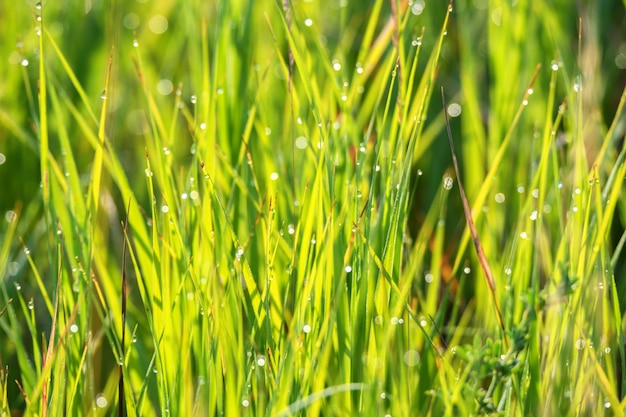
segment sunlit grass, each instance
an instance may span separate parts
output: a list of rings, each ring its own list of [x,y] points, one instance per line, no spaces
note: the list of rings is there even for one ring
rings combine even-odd
[[[9,63],[0,69],[0,124],[9,139],[0,143],[7,188],[0,197],[3,211],[0,252],[0,411],[28,415],[461,415],[499,412],[505,415],[624,414],[626,390],[622,316],[624,298],[622,249],[624,237],[624,91],[603,117],[604,97],[587,89],[601,84],[604,76],[593,53],[601,40],[586,31],[601,22],[591,7],[579,12],[565,2],[466,2],[447,4],[374,1],[364,2],[176,2],[61,5],[49,3],[16,6],[13,19],[0,12],[3,38],[15,40],[0,46]],[[468,230],[445,133],[441,85],[445,90],[462,182],[493,279],[493,290],[486,282]],[[582,38],[574,23],[582,12]]]

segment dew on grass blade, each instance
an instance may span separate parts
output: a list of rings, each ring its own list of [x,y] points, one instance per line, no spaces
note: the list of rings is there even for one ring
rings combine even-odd
[[[168,95],[172,93],[174,89],[174,86],[171,80],[167,79],[160,79],[157,84],[157,88],[158,92],[162,95]]]
[[[244,253],[244,250],[242,246],[240,246],[237,248],[236,255],[236,260],[239,261],[240,261]]]
[[[190,98],[190,102],[193,104],[196,104],[197,100],[197,96],[196,95],[192,95]]]
[[[302,329],[303,333],[307,334],[311,332],[312,329],[310,325],[309,324],[305,324]]]
[[[69,327],[71,333],[77,333],[79,329],[78,325],[74,324],[70,325],[70,329]]]
[[[278,180],[279,176],[280,175],[276,172],[274,172],[270,174],[270,178],[273,182],[274,181]]]
[[[25,247],[23,250],[24,254],[28,256],[29,254],[30,256],[30,252],[29,248]]]
[[[107,97],[106,90],[102,90],[100,97],[102,100],[106,100]]]
[[[553,60],[551,63],[551,68],[553,71],[557,71],[559,69],[559,65],[557,61]]]
[[[9,262],[7,267],[7,271],[10,277],[11,276],[15,276],[18,274],[19,270],[19,263],[18,263],[14,261],[13,262]]]
[[[418,0],[413,3],[413,4],[411,8],[411,13],[414,15],[420,15],[423,13],[425,6],[426,5],[424,0]]]
[[[28,302],[28,308],[29,310],[33,310],[34,308],[34,300],[31,298]]]
[[[155,34],[161,34],[168,30],[168,22],[167,18],[160,14],[156,14],[149,19],[148,25],[151,31]]]
[[[504,203],[505,199],[505,195],[502,193],[497,193],[495,196],[495,201],[500,204]]]
[[[457,117],[461,115],[462,110],[461,106],[457,103],[451,103],[448,107],[448,113],[450,117]]]
[[[249,407],[250,404],[248,399],[243,399],[241,405],[245,408]]]
[[[469,274],[471,271],[470,267],[465,267],[463,271],[465,274]]]
[[[409,350],[404,353],[404,355],[403,359],[405,364],[410,367],[416,366],[419,364],[420,360],[420,355],[418,351],[414,350]]]
[[[139,43],[137,39],[134,39],[133,42],[133,47],[137,48],[139,45]]]
[[[434,279],[434,277],[432,273],[428,272],[425,275],[425,281],[428,283],[432,283]]]
[[[443,183],[444,189],[449,190],[451,190],[454,182],[451,176],[446,175],[444,178]]]
[[[8,223],[10,223],[16,220],[17,219],[17,215],[15,211],[11,210],[9,210],[5,212],[5,221]]]
[[[22,66],[26,67],[30,64],[29,63],[28,59],[24,58],[23,58],[20,63]]]
[[[14,285],[17,291],[20,291],[21,289],[21,284],[17,282],[15,282]]]
[[[166,214],[167,213],[169,212],[169,206],[167,205],[163,205],[161,208],[162,213]]]
[[[108,405],[108,401],[104,395],[103,394],[99,394],[96,398],[96,406],[99,408],[104,408]]]
[[[339,63],[339,61],[335,59],[335,60],[332,61],[332,65],[334,70],[336,71],[340,71],[341,69],[341,63]]]
[[[586,344],[585,340],[581,338],[580,338],[576,340],[575,345],[576,349],[581,350],[585,348]]]
[[[308,145],[308,143],[307,138],[303,136],[300,136],[296,138],[295,142],[295,146],[299,149],[305,149]]]
[[[261,355],[260,355],[256,357],[256,362],[259,367],[264,367],[266,363],[266,359],[265,356]]]
[[[304,22],[305,26],[310,27],[314,24],[313,23],[312,19],[308,18],[306,18]]]
[[[344,269],[346,273],[351,273],[352,271],[352,267],[350,265],[346,265]]]

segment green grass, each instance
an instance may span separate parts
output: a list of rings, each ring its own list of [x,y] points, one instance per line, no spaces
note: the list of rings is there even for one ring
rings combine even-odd
[[[625,2],[589,2],[578,9],[568,2],[498,1],[419,2],[389,1],[169,1],[161,2],[24,2],[0,7],[0,176],[2,180],[0,236],[0,415],[342,416],[347,415],[624,415],[626,408],[626,353],[624,349],[626,201],[622,196],[626,174],[623,50]],[[496,287],[487,286],[466,222],[446,133],[440,86],[445,90],[450,120],[464,188]]]

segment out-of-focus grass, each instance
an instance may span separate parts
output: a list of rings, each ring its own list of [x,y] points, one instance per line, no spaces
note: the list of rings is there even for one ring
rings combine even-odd
[[[460,1],[452,4],[377,2],[141,2],[21,4],[0,12],[0,126],[2,235],[0,302],[0,410],[31,415],[111,415],[121,400],[128,415],[461,415],[498,412],[508,415],[624,414],[623,284],[624,164],[624,80],[619,59],[625,38],[622,5],[586,4],[577,10],[567,2]],[[503,312],[506,338],[499,330],[492,302],[472,248],[453,174],[438,89],[445,86],[464,182],[486,255],[496,277],[496,298]],[[128,243],[126,341],[122,348],[122,242]],[[117,398],[120,367],[125,381],[123,398]],[[129,206],[127,235],[122,226]]]

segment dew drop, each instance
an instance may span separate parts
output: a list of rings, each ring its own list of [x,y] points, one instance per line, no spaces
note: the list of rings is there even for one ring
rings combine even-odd
[[[418,351],[416,350],[409,350],[404,353],[404,354],[403,358],[404,362],[407,366],[412,367],[418,365],[420,361],[420,355]]]
[[[443,185],[446,190],[451,190],[453,186],[453,181],[452,177],[449,176],[445,176],[444,178]]]
[[[257,357],[256,362],[259,367],[264,367],[266,363],[266,358],[264,356],[260,355],[258,356]]]
[[[249,407],[250,404],[248,399],[243,399],[241,405],[245,408]]]
[[[133,42],[133,47],[137,48],[139,45],[139,43],[137,39],[134,39]]]
[[[310,325],[309,324],[305,324],[302,329],[302,331],[306,334],[310,333],[312,329]]]
[[[42,8],[42,3],[40,2],[38,2],[35,4],[35,8],[39,10],[43,9]]]
[[[471,271],[470,267],[465,267],[463,271],[464,271],[465,274],[469,274]]]
[[[79,329],[78,325],[74,324],[73,323],[70,327],[70,332],[75,333],[77,333]]]
[[[313,23],[312,19],[308,18],[304,21],[305,26],[310,27],[314,24]]]
[[[428,284],[429,283],[433,282],[434,278],[433,274],[429,272],[428,271],[425,275],[425,280]]]
[[[448,115],[451,117],[457,117],[461,114],[462,110],[460,104],[456,103],[451,103],[448,107]]]
[[[495,196],[495,201],[500,204],[504,203],[505,199],[505,195],[502,193],[497,193]]]
[[[106,94],[106,90],[102,90],[100,97],[102,100],[106,100],[107,96]]]
[[[295,146],[299,149],[304,149],[307,147],[308,143],[307,138],[303,136],[300,136],[296,138],[295,142]]]
[[[29,310],[33,310],[34,308],[34,302],[32,298],[28,301],[28,308]]]
[[[346,273],[351,273],[352,271],[352,267],[350,265],[346,265],[344,269]]]
[[[24,58],[23,58],[20,63],[22,66],[26,67],[30,64],[29,63],[28,59]]]
[[[559,68],[558,62],[554,60],[551,63],[551,68],[553,71],[557,71]]]
[[[580,338],[576,340],[575,345],[576,349],[580,350],[584,349],[586,344],[584,339]]]
[[[278,180],[279,176],[280,175],[276,172],[274,172],[270,174],[270,178],[273,182],[274,181]]]
[[[240,261],[244,253],[244,250],[242,246],[237,247],[236,256],[237,261]]]
[[[108,401],[104,395],[101,394],[96,397],[96,406],[99,408],[104,408],[108,405]]]
[[[14,284],[17,291],[20,291],[21,289],[21,284],[20,284],[17,282],[14,283]]]

